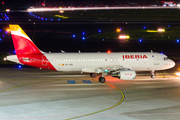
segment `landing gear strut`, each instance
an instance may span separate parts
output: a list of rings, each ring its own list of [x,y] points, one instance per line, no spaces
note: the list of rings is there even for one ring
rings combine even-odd
[[[151,73],[152,73],[151,78],[154,79],[156,77],[154,73],[156,71],[152,70]]]
[[[94,78],[98,75],[95,73],[90,73],[90,75],[93,79]]]

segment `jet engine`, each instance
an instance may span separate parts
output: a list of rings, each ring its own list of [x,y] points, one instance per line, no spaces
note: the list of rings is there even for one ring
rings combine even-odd
[[[136,72],[133,70],[121,70],[113,72],[112,73],[112,77],[118,77],[119,79],[126,80],[134,80],[136,77]]]

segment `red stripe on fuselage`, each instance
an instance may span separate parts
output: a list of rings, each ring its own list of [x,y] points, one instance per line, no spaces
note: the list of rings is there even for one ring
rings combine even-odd
[[[21,63],[26,65],[35,67],[45,69],[51,70],[55,70],[56,72],[56,69],[54,67],[49,61],[46,57],[46,56],[41,53],[42,54],[23,54],[17,55],[18,58],[20,62]]]

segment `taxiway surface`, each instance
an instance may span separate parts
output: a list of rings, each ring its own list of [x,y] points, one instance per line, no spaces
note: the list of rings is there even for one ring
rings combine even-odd
[[[175,77],[171,78],[156,78],[153,80],[148,76],[137,76],[136,80],[130,81],[125,81],[114,78],[107,76],[106,79],[107,79],[106,84],[99,83],[97,80],[99,78],[90,78],[88,74],[72,73],[64,73],[44,70],[40,70],[36,68],[24,68],[20,69],[12,68],[0,68],[0,120],[42,120],[60,120],[67,119],[88,120],[92,119],[97,120],[107,120],[111,119],[116,120],[153,120],[179,120],[180,116],[180,79]]]

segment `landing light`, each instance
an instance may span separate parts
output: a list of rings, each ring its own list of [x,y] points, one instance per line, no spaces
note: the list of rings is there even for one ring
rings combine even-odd
[[[175,75],[180,76],[180,72],[176,72]]]
[[[105,69],[104,72],[108,72],[108,69]]]

